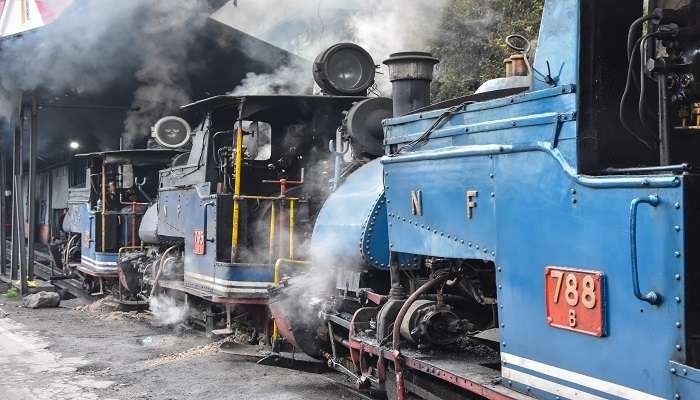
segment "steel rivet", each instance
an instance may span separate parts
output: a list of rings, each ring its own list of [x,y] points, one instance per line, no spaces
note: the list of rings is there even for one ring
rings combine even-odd
[[[494,251],[490,254],[493,256],[495,256],[495,251]]]
[[[679,303],[681,302],[681,298],[677,296],[676,295],[675,300],[678,304]]]
[[[502,323],[500,324],[501,328],[504,328],[506,326],[504,325],[506,324]]]
[[[500,272],[501,271],[501,267],[498,267],[497,270],[498,271]]]
[[[574,204],[578,203],[577,202],[577,199],[576,198],[572,198],[571,202]]]
[[[681,351],[682,347],[680,344],[677,344],[675,347],[677,351]]]
[[[463,244],[466,242],[463,240],[460,241],[462,245]]]
[[[674,396],[675,399],[677,400],[681,398],[680,394],[676,393]]]
[[[498,288],[501,289],[502,289],[502,285],[499,285]]]
[[[475,249],[478,250],[479,250],[479,245],[475,245]]]
[[[472,247],[472,243],[470,241],[468,244],[468,247]]]
[[[570,191],[573,196],[574,193],[575,195],[577,191],[575,190],[577,189],[572,188]]]
[[[681,278],[680,274],[675,274],[675,280],[680,280]]]
[[[502,347],[506,347],[507,343],[506,345],[506,342],[503,342],[502,345]]]
[[[680,251],[675,251],[674,254],[676,258],[677,256],[677,258],[681,256],[681,255]]]
[[[688,373],[687,369],[683,368],[682,370],[682,374],[685,375],[689,374]]]
[[[674,205],[674,206],[676,209],[680,209],[681,205],[679,202],[676,202]]]
[[[489,176],[490,178],[494,178],[494,174],[492,173],[490,173]]]
[[[680,321],[677,321],[675,325],[676,325],[677,328],[681,328],[682,324]]]
[[[670,368],[670,372],[673,374],[677,373],[676,372],[676,369],[674,368]]]
[[[675,226],[674,227],[675,231],[678,232],[679,232],[681,228],[679,228],[681,227],[677,225]]]
[[[500,305],[500,308],[503,309],[504,308],[503,305]]]

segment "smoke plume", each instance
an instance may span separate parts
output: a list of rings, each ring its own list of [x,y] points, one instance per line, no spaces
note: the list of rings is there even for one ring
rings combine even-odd
[[[374,58],[375,63],[379,64],[393,52],[411,50],[426,50],[438,32],[443,12],[448,0],[412,0],[400,1],[388,0],[347,2],[342,0],[258,0],[254,1],[240,0],[235,7],[231,2],[212,16],[218,20],[289,51],[307,60],[313,60],[317,54],[334,43],[345,41],[353,42],[367,49]],[[306,93],[308,86],[298,84],[310,81],[310,66],[296,62],[281,65],[274,73],[261,75],[250,74],[245,82],[233,92],[239,94],[244,92],[261,94],[280,93]],[[377,78],[377,84],[383,95],[390,95],[390,84],[381,73]]]
[[[195,33],[213,10],[209,0],[162,0],[158,1],[136,0],[107,2],[98,0],[83,0],[74,2],[57,21],[42,28],[13,38],[6,38],[0,45],[0,52],[3,62],[0,78],[0,119],[10,117],[17,93],[40,90],[44,93],[53,93],[55,100],[67,95],[87,95],[100,93],[110,88],[117,92],[130,89],[114,87],[126,75],[134,75],[138,85],[132,104],[118,104],[131,109],[124,123],[124,135],[128,142],[145,135],[153,122],[165,112],[189,101],[189,84],[186,73],[186,56],[193,43]]]

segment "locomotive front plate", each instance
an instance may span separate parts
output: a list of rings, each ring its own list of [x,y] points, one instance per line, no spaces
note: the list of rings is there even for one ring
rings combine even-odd
[[[545,270],[545,287],[547,322],[550,326],[599,337],[604,336],[604,311],[603,274],[599,272],[549,266]]]

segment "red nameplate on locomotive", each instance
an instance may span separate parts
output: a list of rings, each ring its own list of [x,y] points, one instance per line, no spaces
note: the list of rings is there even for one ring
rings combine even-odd
[[[545,288],[547,321],[550,326],[599,337],[604,336],[604,308],[603,275],[599,272],[549,266],[545,268]]]
[[[200,230],[193,230],[193,241],[194,243],[193,254],[198,255],[205,255],[206,243],[204,231]]]

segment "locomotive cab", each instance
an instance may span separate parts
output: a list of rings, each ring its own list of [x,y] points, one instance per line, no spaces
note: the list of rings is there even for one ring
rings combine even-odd
[[[117,265],[117,255],[122,249],[139,247],[141,242],[137,235],[138,226],[147,207],[155,196],[158,186],[157,169],[168,163],[178,152],[171,150],[152,149],[148,150],[130,150],[110,151],[78,155],[76,157],[85,159],[86,165],[84,186],[69,188],[68,210],[63,222],[63,229],[70,235],[66,243],[52,244],[63,248],[61,264],[66,274],[74,273],[82,277],[83,283],[93,291],[103,293],[117,288],[116,279],[119,275]]]

